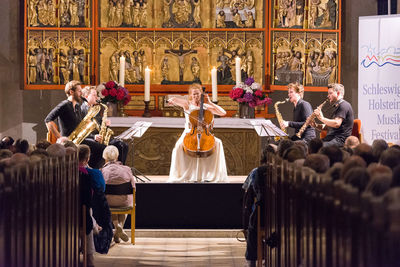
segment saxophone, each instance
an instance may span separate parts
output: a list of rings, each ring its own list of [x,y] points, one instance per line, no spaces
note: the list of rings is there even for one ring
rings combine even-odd
[[[300,129],[296,135],[299,138],[301,138],[301,136],[307,127],[314,121],[316,116],[313,111],[313,113],[306,119],[306,121]],[[323,103],[316,108],[321,110],[323,106],[328,100],[327,98]]]
[[[113,130],[106,126],[108,108],[107,105],[103,104],[104,103],[99,103],[100,105],[104,107],[103,115],[102,120],[101,126],[99,131],[99,135],[102,136],[102,142],[99,143],[101,143],[107,146],[108,146],[111,137],[114,133]]]
[[[70,140],[77,145],[81,144],[82,141],[92,132],[96,129],[99,130],[99,126],[95,119],[93,119],[100,111],[101,107],[97,105],[95,106],[94,106],[89,109],[87,114],[75,129],[68,137],[69,141]]]
[[[288,98],[287,98],[283,101],[277,101],[274,105],[276,116],[279,123],[279,125],[282,131],[284,131],[286,134],[286,128],[281,126],[284,124],[283,123],[283,119],[281,113],[279,112],[278,105],[281,104],[282,104],[288,101],[290,99]]]

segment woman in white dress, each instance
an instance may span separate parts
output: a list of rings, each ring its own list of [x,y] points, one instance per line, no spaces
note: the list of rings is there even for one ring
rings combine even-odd
[[[210,156],[203,158],[191,157],[184,152],[183,145],[183,140],[186,134],[190,131],[189,120],[189,114],[194,110],[200,108],[201,94],[202,90],[200,84],[193,84],[189,86],[189,95],[188,99],[173,97],[167,101],[173,105],[182,107],[184,109],[186,122],[184,131],[176,143],[172,152],[170,172],[168,182],[228,182],[227,172],[223,146],[221,140],[215,137],[215,147],[214,151]],[[204,95],[204,103],[203,107],[216,115],[223,116],[226,114],[225,110],[219,106],[211,102],[208,95]]]

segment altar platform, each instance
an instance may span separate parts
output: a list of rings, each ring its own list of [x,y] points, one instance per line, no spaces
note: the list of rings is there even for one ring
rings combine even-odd
[[[130,143],[130,151],[128,155],[126,164],[134,167],[146,175],[168,175],[170,167],[172,149],[183,131],[185,122],[185,118],[167,117],[154,117],[150,118],[138,117],[111,117],[111,126],[117,136],[118,135],[139,121],[152,122],[151,126],[147,130],[140,138],[134,138]],[[228,175],[237,175],[246,176],[254,167],[258,166],[262,148],[266,142],[266,137],[260,138],[255,131],[249,119],[231,118],[224,117],[222,118],[215,118],[213,134],[222,140],[227,165]]]
[[[168,176],[152,176],[147,176],[152,181],[141,182],[137,182],[136,186],[137,190],[136,195],[136,229],[242,229],[242,201],[244,192],[242,188],[243,183],[247,176],[228,176],[229,183],[166,183]],[[129,218],[125,224],[125,228],[130,228]]]

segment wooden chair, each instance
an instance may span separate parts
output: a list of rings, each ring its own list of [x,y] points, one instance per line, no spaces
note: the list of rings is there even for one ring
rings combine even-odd
[[[363,140],[361,132],[361,120],[359,119],[355,119],[353,123],[353,125],[352,134],[350,135],[357,137],[359,140],[361,144]],[[320,139],[326,137],[327,133],[326,129],[320,132]]]
[[[133,206],[131,207],[110,207],[110,210],[111,214],[126,214],[131,215],[131,242],[134,246],[135,242],[135,233],[136,199],[136,189],[132,187],[132,183],[128,182],[127,183],[115,185],[110,184],[106,184],[106,188],[105,193],[107,195],[127,195],[132,194],[133,196]]]

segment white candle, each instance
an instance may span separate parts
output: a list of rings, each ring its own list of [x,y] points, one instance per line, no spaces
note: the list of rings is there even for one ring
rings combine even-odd
[[[214,66],[211,71],[212,88],[212,100],[213,102],[217,102],[218,100],[217,83],[217,70]]]
[[[124,87],[125,77],[125,57],[123,56],[120,57],[120,61],[119,78],[119,84],[123,87]]]
[[[235,63],[236,79],[236,86],[240,86],[239,85],[241,82],[241,61],[240,57],[236,57],[235,59]]]
[[[150,101],[150,71],[151,71],[147,66],[145,69],[145,75],[144,79],[145,77],[144,83],[145,81],[144,94],[144,100],[146,101]]]

